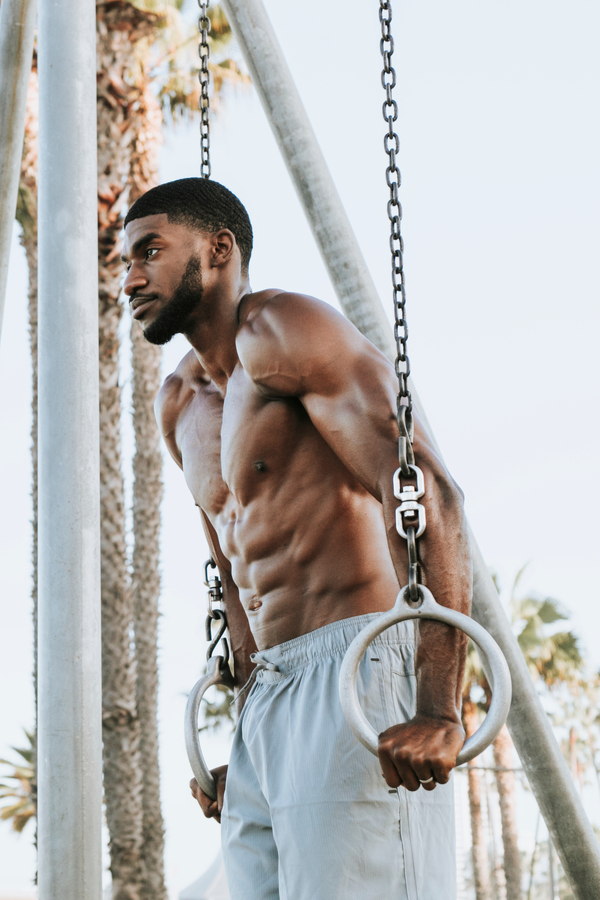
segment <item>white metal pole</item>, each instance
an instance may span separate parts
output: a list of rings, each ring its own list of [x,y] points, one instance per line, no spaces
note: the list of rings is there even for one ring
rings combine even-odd
[[[274,134],[333,284],[346,315],[370,340],[390,357],[395,353],[390,327],[371,276],[293,80],[261,0],[228,0],[225,4],[228,17],[237,37]]]
[[[101,900],[101,732],[99,438],[96,125],[95,0],[40,0],[39,23],[39,433],[39,706],[38,799],[39,892],[42,900]]]
[[[0,7],[0,340],[1,336],[13,223],[15,216],[23,142],[27,95],[32,59],[36,13],[36,0],[2,0]]]
[[[323,257],[344,312],[353,323],[390,358],[394,359],[393,338],[380,301],[272,27],[261,0],[223,0],[227,15],[239,42],[254,83]],[[509,663],[513,684],[513,699],[508,725],[521,760],[572,887],[578,900],[600,897],[600,854],[599,847],[530,676],[522,654],[498,598],[497,592],[476,543],[472,537],[474,556],[474,588],[473,617],[489,631],[499,644]],[[417,396],[413,395],[422,418],[427,421]]]

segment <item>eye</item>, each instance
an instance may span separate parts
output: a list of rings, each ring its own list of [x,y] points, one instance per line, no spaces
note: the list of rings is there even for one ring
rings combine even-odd
[[[158,252],[158,248],[147,248],[145,252],[145,258],[147,259],[152,258],[152,256]]]
[[[127,262],[125,266],[125,272],[128,273],[130,271],[132,264],[131,262]]]

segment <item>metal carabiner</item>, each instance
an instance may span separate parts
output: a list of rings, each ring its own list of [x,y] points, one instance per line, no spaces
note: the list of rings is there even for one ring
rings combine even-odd
[[[217,569],[217,564],[212,556],[204,563],[205,583],[208,589],[208,613],[205,623],[206,640],[208,641],[206,673],[195,685],[189,695],[185,713],[184,726],[186,749],[193,773],[199,785],[206,795],[214,800],[217,796],[216,785],[204,759],[199,740],[198,715],[201,701],[206,691],[213,685],[223,685],[233,690],[234,678],[229,665],[230,654],[228,641],[224,636],[228,626],[226,610],[213,607],[214,602],[222,603],[223,599],[221,582],[218,574],[209,575],[209,568]],[[223,655],[212,655],[219,642],[223,644]],[[219,623],[216,635],[212,634],[213,622]]]
[[[228,664],[230,655],[228,642],[224,635],[227,629],[227,621],[225,611],[218,609],[211,609],[208,614],[205,623],[205,627],[206,639],[209,643],[206,657],[208,662],[211,658],[213,653],[218,643],[222,640],[223,648],[223,664]],[[215,621],[220,623],[216,634],[213,638],[212,631],[212,626]]]
[[[205,563],[204,569],[205,573],[204,583],[208,589],[208,614],[212,617],[214,603],[223,603],[222,584],[218,572],[211,576],[208,572],[209,568],[217,569],[217,565],[212,555]]]

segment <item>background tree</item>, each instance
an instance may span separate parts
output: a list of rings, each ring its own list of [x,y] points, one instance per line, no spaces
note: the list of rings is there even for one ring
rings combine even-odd
[[[509,604],[511,620],[521,649],[533,678],[542,686],[547,696],[558,698],[560,691],[575,696],[579,695],[584,662],[577,636],[570,630],[556,630],[556,624],[569,618],[559,602],[550,597],[540,598],[530,593],[517,597],[518,588],[525,566],[518,573],[512,586]],[[515,762],[512,741],[505,725],[493,745],[496,784],[500,806],[507,900],[520,900],[522,870],[521,857],[518,845],[518,831],[516,811],[516,781],[514,769]],[[491,690],[480,665],[478,656],[470,644],[464,688],[463,708],[469,710],[473,720],[468,726],[473,729],[478,725],[480,712],[487,712],[491,698]],[[482,838],[474,831],[474,870],[476,852],[483,861],[483,852],[477,844]]]
[[[0,819],[11,821],[13,830],[20,833],[31,820],[35,821],[36,807],[33,795],[35,744],[35,736],[31,733],[25,732],[30,746],[23,748],[11,748],[22,758],[17,763],[4,759],[0,759],[0,764],[9,766],[11,771],[0,779],[0,800],[9,800],[0,806]]]
[[[471,848],[474,884],[476,900],[491,900],[490,864],[487,846],[487,836],[484,825],[483,812],[483,794],[482,773],[476,766],[476,761],[471,761],[467,766],[468,784],[468,792],[472,842]],[[477,703],[470,698],[473,686],[469,663],[473,654],[470,651],[465,674],[465,685],[463,692],[462,717],[466,735],[469,737],[476,731],[479,724],[479,713]]]
[[[125,507],[120,432],[122,410],[119,371],[120,282],[123,268],[119,258],[123,208],[158,181],[158,158],[162,124],[192,115],[198,104],[196,29],[185,24],[178,13],[183,2],[135,2],[108,0],[97,3],[98,70],[98,181],[101,465],[104,778],[115,898],[164,900],[164,830],[159,797],[158,738],[156,715],[157,676],[156,637],[158,616],[161,455],[151,406],[160,380],[160,350],[142,341],[138,330],[132,331],[133,415],[136,444],[134,465],[133,554],[129,561],[125,536]],[[37,96],[36,60],[35,55],[29,92],[17,215],[29,269],[29,311],[33,385],[32,400],[32,439],[34,683],[37,697]],[[217,56],[232,36],[224,14],[217,8],[210,13],[213,20],[212,46],[217,55],[210,63],[216,97],[224,85],[248,82],[233,59]],[[35,810],[35,774],[31,780],[31,799]]]

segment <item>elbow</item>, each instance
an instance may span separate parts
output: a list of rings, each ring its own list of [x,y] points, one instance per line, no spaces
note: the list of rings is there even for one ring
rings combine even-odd
[[[437,502],[436,504],[443,516],[452,519],[464,520],[464,493],[458,484],[446,470],[435,474],[434,481],[434,492]]]

